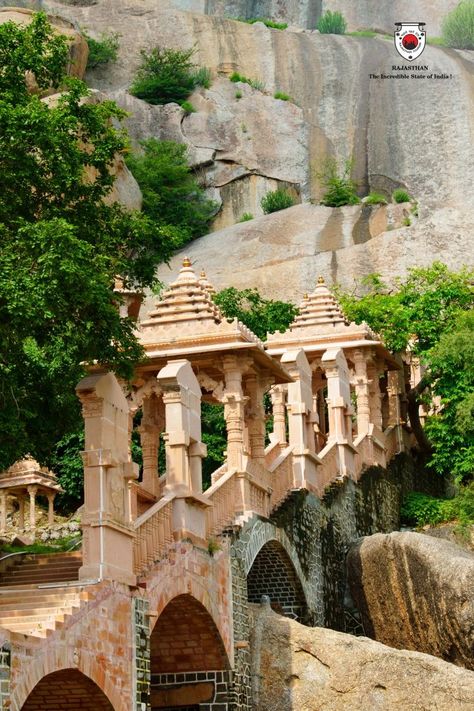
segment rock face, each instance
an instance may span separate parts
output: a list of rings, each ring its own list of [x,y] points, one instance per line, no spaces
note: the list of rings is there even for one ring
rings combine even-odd
[[[350,550],[348,558],[348,575],[353,598],[362,615],[365,631],[377,640],[394,647],[416,650],[441,657],[454,663],[474,670],[474,554],[462,549],[454,544],[419,534],[394,532],[390,534],[378,534],[362,539]]]
[[[435,711],[468,711],[474,707],[474,674],[430,656],[414,652],[395,650],[365,638],[358,638],[328,629],[305,627],[296,622],[280,616],[270,610],[260,608],[257,612],[251,645],[255,710],[260,711],[347,711]]]

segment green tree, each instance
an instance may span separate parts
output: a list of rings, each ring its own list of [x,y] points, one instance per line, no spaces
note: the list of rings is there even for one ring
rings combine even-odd
[[[226,317],[238,319],[257,335],[260,339],[265,340],[268,333],[286,330],[297,314],[297,307],[288,302],[264,299],[255,288],[239,290],[234,287],[229,287],[217,293],[214,299]]]
[[[172,102],[180,103],[186,100],[197,86],[203,86],[208,89],[210,85],[210,71],[205,68],[199,68],[192,62],[192,58],[195,53],[195,49],[181,50],[176,50],[169,48],[156,47],[150,51],[141,50],[142,61],[130,90],[131,94],[146,101],[151,104],[160,105]]]
[[[140,186],[143,196],[143,211],[156,225],[173,225],[175,230],[175,247],[181,247],[195,237],[201,236],[207,232],[211,220],[217,209],[217,204],[208,198],[198,182],[187,161],[186,145],[170,141],[162,141],[153,138],[140,142],[144,152],[128,155],[127,164]]]
[[[356,183],[351,179],[352,161],[346,160],[341,174],[337,162],[334,158],[328,158],[325,162],[322,171],[316,174],[325,191],[321,204],[331,207],[338,207],[346,205],[351,205],[360,203],[360,199],[356,193],[357,187]]]
[[[347,317],[358,322],[365,321],[377,332],[392,351],[402,351],[409,347],[427,369],[421,381],[407,393],[410,423],[421,447],[429,456],[431,465],[440,475],[452,474],[457,480],[466,479],[474,475],[473,419],[474,387],[473,354],[474,318],[471,310],[474,304],[473,272],[466,269],[453,273],[443,264],[436,262],[430,268],[412,268],[405,280],[399,280],[393,289],[388,288],[375,274],[366,279],[364,285],[366,292],[362,297],[338,289],[337,293]],[[442,405],[440,411],[429,419],[425,432],[421,425],[418,412],[422,397],[431,400],[432,396],[440,396]]]
[[[113,121],[122,119],[123,113],[113,102],[88,103],[86,84],[66,76],[68,49],[66,40],[53,32],[44,14],[38,13],[27,27],[8,22],[0,26],[0,174],[3,178],[0,205],[0,397],[0,469],[7,466],[28,451],[47,464],[56,442],[77,428],[80,416],[73,387],[84,372],[81,363],[95,361],[106,364],[126,377],[142,354],[130,321],[119,318],[113,287],[115,275],[120,274],[128,284],[153,285],[156,263],[169,255],[171,247],[170,232],[140,213],[126,211],[117,204],[104,204],[114,182],[111,170],[116,154],[125,150],[127,143],[124,133],[113,127]],[[62,95],[41,100],[41,94],[30,92],[32,75],[40,92],[62,90]]]

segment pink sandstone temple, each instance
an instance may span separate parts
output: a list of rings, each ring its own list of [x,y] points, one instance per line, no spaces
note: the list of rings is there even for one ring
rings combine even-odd
[[[308,625],[335,625],[343,613],[343,581],[334,563],[357,536],[387,528],[386,512],[397,486],[397,463],[410,446],[405,424],[405,370],[366,325],[348,324],[322,278],[300,305],[297,317],[285,333],[272,334],[264,344],[239,321],[226,319],[212,300],[213,289],[203,272],[198,277],[187,258],[178,276],[136,328],[147,357],[137,366],[132,384],[121,383],[113,373],[93,367],[77,387],[85,424],[83,538],[81,552],[4,558],[0,562],[0,708],[12,711],[178,711],[247,711],[252,708],[251,607],[266,595],[275,610]],[[213,472],[209,488],[203,490],[202,464],[207,454],[201,431],[202,402],[223,406],[228,441],[223,465]],[[6,495],[31,496],[30,521],[34,528],[34,497],[41,486],[53,502],[55,480],[40,470],[35,481],[0,478],[0,502],[4,516]],[[131,435],[138,414],[143,461],[142,471],[131,459]],[[164,442],[167,464],[158,469],[160,442]]]

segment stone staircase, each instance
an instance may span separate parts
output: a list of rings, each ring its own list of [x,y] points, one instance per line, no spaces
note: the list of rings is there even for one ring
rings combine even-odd
[[[0,626],[12,632],[39,638],[46,637],[61,626],[67,617],[80,607],[82,600],[88,600],[89,594],[78,581],[78,570],[82,563],[82,556],[80,552],[32,555],[12,558],[12,562],[0,576]]]

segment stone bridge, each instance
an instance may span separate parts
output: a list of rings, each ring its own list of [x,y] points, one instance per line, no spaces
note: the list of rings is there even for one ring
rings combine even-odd
[[[272,335],[265,345],[241,323],[224,318],[212,299],[213,288],[203,273],[198,279],[187,259],[177,279],[137,327],[147,358],[137,366],[132,386],[120,382],[112,373],[93,368],[77,388],[85,420],[83,544],[78,575],[71,576],[69,555],[44,556],[22,563],[0,561],[3,571],[0,592],[0,708],[15,711],[148,711],[155,710],[246,711],[252,708],[252,670],[249,643],[249,605],[268,595],[274,610],[308,625],[325,625],[345,630],[345,551],[358,535],[397,528],[399,501],[407,476],[408,435],[404,427],[406,369],[365,325],[348,324],[322,279],[300,306],[299,313],[287,332]],[[207,454],[201,431],[202,402],[222,408],[227,432],[225,462],[203,487],[202,464]],[[138,427],[143,455],[141,471],[130,457],[133,427]],[[29,584],[16,585],[13,572],[21,569]],[[124,314],[133,307],[131,295],[122,292]]]

